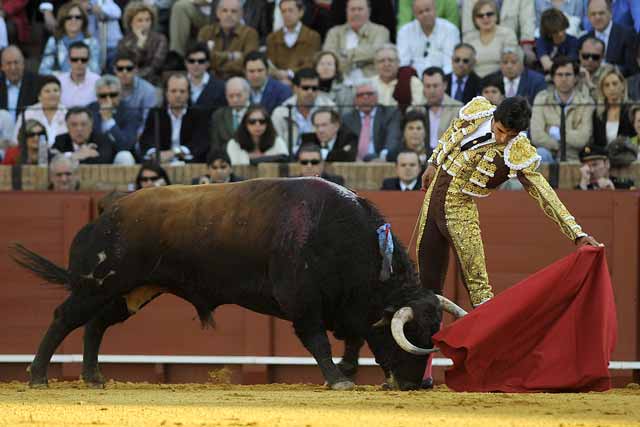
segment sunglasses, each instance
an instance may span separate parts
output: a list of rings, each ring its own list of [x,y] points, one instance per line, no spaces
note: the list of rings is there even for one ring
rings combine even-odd
[[[76,20],[84,20],[84,17],[81,15],[68,15],[65,17],[65,21]]]
[[[316,159],[312,159],[308,160],[301,160],[298,162],[302,165],[316,165],[320,164],[320,160]]]
[[[209,61],[205,58],[199,59],[188,58],[187,61],[190,64],[205,64]]]
[[[589,60],[598,61],[600,60],[602,56],[599,54],[592,54],[584,53],[586,54],[581,54],[581,58],[584,60]]]
[[[474,16],[477,18],[482,18],[480,19],[487,17],[491,17],[495,16],[496,13],[494,12],[487,12],[485,13],[479,13]]]
[[[266,123],[266,119],[262,118],[260,119],[248,119],[247,122],[248,124],[253,125],[258,124],[265,125]]]
[[[468,58],[464,58],[454,57],[453,61],[455,62],[453,63],[458,63],[469,64],[471,61],[472,60]]]
[[[158,180],[160,177],[156,175],[157,176],[146,176],[140,177],[140,181],[143,182],[150,182]]]
[[[38,137],[42,135],[46,135],[47,134],[43,131],[39,131],[41,132],[28,132],[27,131],[26,136],[30,138],[30,137],[34,137],[38,136]]]
[[[119,96],[119,92],[111,92],[107,93],[100,93],[96,96],[101,99],[112,98],[116,98]]]
[[[73,173],[71,172],[58,172],[54,174],[56,175],[54,176],[58,177],[62,177],[64,176],[69,177],[73,175]]]
[[[301,85],[300,88],[305,91],[313,91],[313,92],[317,91],[319,87],[315,85]]]
[[[85,63],[85,64],[89,62],[89,58],[87,57],[70,57],[70,62],[78,62]]]
[[[116,66],[115,68],[117,72],[131,72],[133,71],[135,67],[133,66]]]

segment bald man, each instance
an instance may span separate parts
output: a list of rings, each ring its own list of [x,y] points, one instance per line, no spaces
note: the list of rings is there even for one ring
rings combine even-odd
[[[2,73],[0,76],[0,109],[8,110],[12,115],[15,120],[19,111],[30,105],[37,103],[38,83],[38,75],[25,70],[23,53],[16,45],[9,45],[3,50],[0,56],[0,69]]]

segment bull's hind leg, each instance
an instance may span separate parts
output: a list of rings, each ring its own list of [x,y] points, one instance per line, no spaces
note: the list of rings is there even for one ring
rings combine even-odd
[[[30,384],[32,387],[47,386],[47,371],[52,355],[67,335],[80,326],[86,323],[105,302],[107,298],[103,296],[80,296],[72,293],[61,305],[57,307],[54,313],[54,318],[40,344],[35,357],[30,367]]]

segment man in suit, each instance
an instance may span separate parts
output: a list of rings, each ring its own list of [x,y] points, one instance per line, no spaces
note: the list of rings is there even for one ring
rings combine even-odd
[[[329,174],[325,171],[325,164],[321,152],[321,148],[317,144],[309,143],[303,143],[300,148],[298,154],[298,162],[300,165],[301,176],[306,177],[320,177],[340,185],[344,185],[344,179],[342,176]]]
[[[343,123],[345,127],[355,134],[359,136],[356,160],[361,161],[395,161],[401,142],[401,116],[399,110],[395,107],[379,106],[376,88],[371,80],[360,80],[355,85],[355,109],[343,115]]]
[[[155,150],[159,149],[159,160],[164,163],[169,162],[177,163],[182,162],[205,162],[209,149],[207,134],[208,123],[207,118],[202,112],[189,106],[190,89],[187,75],[180,73],[173,73],[167,79],[164,86],[164,93],[165,99],[164,106],[151,112],[146,121],[144,130],[140,138],[140,148],[143,156],[146,160],[158,155]]]
[[[476,60],[476,53],[475,49],[472,45],[465,43],[456,44],[451,60],[452,66],[452,73],[446,74],[446,93],[454,99],[463,103],[467,103],[474,97],[478,95],[479,89],[480,78],[474,71],[474,67]]]
[[[580,40],[579,51],[580,77],[578,84],[578,90],[582,91],[589,95],[595,100],[597,96],[599,81],[603,73],[608,67],[604,66],[605,50],[605,45],[603,41],[595,37],[587,37]],[[633,85],[630,77],[627,81],[629,91],[629,95],[633,100]]]
[[[605,45],[605,59],[607,63],[617,65],[620,69],[625,77],[632,75],[638,71],[638,66],[636,62],[637,44],[636,36],[633,30],[613,22],[612,17],[611,4],[606,0],[590,0],[588,4],[588,8],[587,12],[589,20],[594,28],[582,38],[591,37],[595,37],[603,41]]]
[[[94,131],[92,115],[90,110],[85,107],[72,107],[67,112],[65,119],[67,126],[68,132],[57,136],[51,150],[63,153],[72,159],[82,164],[109,164],[113,162],[114,156],[114,150],[112,145],[98,132]]]
[[[244,71],[246,80],[249,82],[251,89],[250,98],[252,104],[258,104],[262,105],[271,113],[276,107],[280,105],[292,95],[292,91],[290,87],[283,83],[268,76],[268,65],[266,57],[262,52],[255,51],[248,54],[244,60]]]
[[[198,43],[188,49],[185,55],[185,65],[190,85],[190,98],[192,107],[202,109],[209,117],[213,111],[218,108],[226,105],[225,90],[225,83],[212,75],[208,72],[210,64],[209,48],[203,43]]]
[[[393,178],[385,178],[382,183],[381,190],[406,191],[416,191],[421,189],[421,183],[419,179],[420,175],[420,164],[418,154],[410,150],[403,150],[398,155],[396,161],[396,172],[397,176]]]
[[[347,129],[341,126],[341,121],[339,113],[334,109],[330,107],[321,107],[312,112],[312,121],[315,131],[315,141],[321,148],[322,159],[331,162],[350,162],[355,161],[358,147],[358,137]]]
[[[27,106],[37,103],[38,89],[38,76],[31,72],[25,71],[24,64],[24,57],[20,49],[14,45],[10,45],[3,49],[0,56],[0,67],[2,74],[0,77],[0,109],[8,110],[13,116],[15,122],[17,115]]]
[[[505,46],[501,52],[500,70],[492,75],[502,80],[505,94],[506,97],[521,96],[525,97],[532,105],[536,95],[548,86],[543,75],[537,72],[527,69],[524,64],[524,51],[518,46]]]
[[[209,137],[212,149],[226,149],[227,142],[232,139],[249,105],[250,89],[249,83],[244,79],[240,77],[235,77],[228,80],[225,87],[225,94],[228,106],[215,111],[211,117],[209,132]]]

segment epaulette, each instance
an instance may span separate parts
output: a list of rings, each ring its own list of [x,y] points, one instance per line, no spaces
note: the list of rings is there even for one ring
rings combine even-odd
[[[507,144],[504,150],[504,159],[505,163],[511,170],[510,176],[515,176],[515,172],[522,170],[541,160],[541,158],[537,153],[536,149],[531,144],[525,132],[521,132]]]
[[[466,121],[471,121],[476,120],[480,118],[487,117],[492,115],[496,108],[493,104],[485,98],[481,96],[475,97],[460,109],[459,114],[459,118]]]

